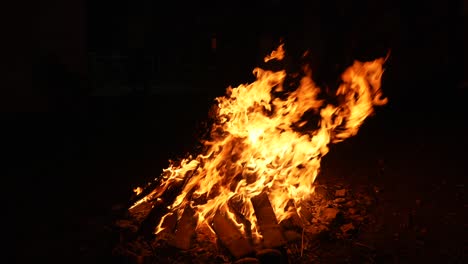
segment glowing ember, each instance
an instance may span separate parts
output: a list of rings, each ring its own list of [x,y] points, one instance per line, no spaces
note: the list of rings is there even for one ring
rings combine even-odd
[[[227,95],[216,99],[218,108],[215,125],[212,127],[210,139],[203,142],[206,147],[205,151],[197,156],[184,159],[178,164],[174,163],[163,171],[161,184],[134,205],[147,201],[157,200],[171,185],[183,183],[182,191],[168,208],[171,215],[177,213],[180,219],[185,206],[191,206],[197,214],[197,228],[211,224],[216,213],[220,212],[235,222],[241,232],[247,232],[245,226],[236,219],[236,214],[242,214],[251,224],[250,228],[253,238],[257,239],[261,237],[251,198],[263,193],[267,193],[278,222],[285,220],[296,210],[301,214],[301,201],[308,198],[314,191],[313,183],[319,172],[321,158],[328,152],[328,144],[339,142],[356,134],[366,117],[373,113],[373,105],[384,105],[387,101],[381,98],[380,83],[385,59],[381,58],[371,62],[356,62],[342,74],[342,83],[335,94],[341,99],[339,105],[333,105],[317,99],[320,91],[311,78],[310,72],[306,69],[297,90],[286,92],[283,86],[286,76],[286,71],[268,71],[257,68],[253,71],[257,80],[250,84],[227,89]],[[282,44],[264,60],[283,60],[285,55]],[[304,118],[306,113],[321,117],[314,123]],[[156,234],[162,230],[163,217],[156,229]],[[142,188],[137,188],[135,192],[140,193]],[[292,201],[296,207],[288,206]]]

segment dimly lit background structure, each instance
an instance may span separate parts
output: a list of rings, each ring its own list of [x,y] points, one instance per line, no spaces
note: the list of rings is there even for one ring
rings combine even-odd
[[[158,175],[169,159],[192,150],[203,129],[203,124],[214,97],[223,95],[226,87],[252,81],[252,68],[261,65],[263,57],[283,39],[288,53],[292,55],[291,65],[299,65],[300,55],[310,49],[310,60],[316,81],[323,87],[335,85],[341,71],[356,59],[366,60],[390,54],[383,82],[383,91],[389,98],[389,104],[382,109],[351,145],[343,145],[338,161],[348,159],[355,149],[352,144],[369,144],[360,148],[363,159],[379,157],[394,161],[390,176],[381,180],[391,198],[400,201],[389,204],[399,209],[417,193],[433,205],[432,213],[447,207],[459,214],[455,224],[433,223],[433,229],[450,224],[450,231],[434,232],[432,239],[444,241],[446,253],[436,255],[436,247],[429,256],[447,256],[460,250],[456,223],[463,222],[461,205],[465,203],[452,197],[464,180],[465,166],[460,165],[466,149],[466,110],[464,106],[467,94],[466,46],[467,2],[434,0],[426,1],[285,1],[281,0],[245,1],[162,1],[112,2],[71,0],[67,1],[41,1],[33,26],[32,87],[19,86],[7,100],[6,109],[12,116],[6,126],[12,128],[7,150],[19,163],[10,164],[9,175],[22,181],[21,198],[16,200],[20,226],[17,253],[22,256],[73,256],[98,236],[89,230],[99,230],[100,221],[113,205],[126,202],[134,185],[143,183]],[[346,168],[366,167],[366,161],[348,160],[352,165],[337,170],[346,174]],[[425,191],[434,185],[453,186],[436,195]],[[426,217],[437,219],[445,210]]]

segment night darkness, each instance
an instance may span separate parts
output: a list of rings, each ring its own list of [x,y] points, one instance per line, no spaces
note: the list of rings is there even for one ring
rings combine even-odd
[[[415,263],[421,261],[429,263],[466,263],[465,199],[467,130],[466,121],[467,77],[466,31],[468,6],[461,1],[353,1],[288,1],[280,0],[246,1],[167,1],[110,2],[73,0],[69,1],[43,1],[36,12],[39,16],[33,26],[32,87],[20,86],[6,97],[5,112],[8,116],[5,126],[10,132],[6,150],[15,161],[8,164],[8,176],[21,184],[9,198],[14,200],[18,263],[28,256],[40,256],[72,262],[80,256],[110,256],[109,245],[102,237],[103,229],[114,205],[127,203],[134,186],[141,185],[158,175],[169,161],[194,150],[215,97],[224,95],[226,87],[253,81],[252,68],[262,65],[262,58],[283,40],[292,70],[300,64],[302,55],[307,49],[315,80],[320,86],[334,88],[341,72],[355,60],[369,60],[389,54],[381,88],[390,101],[366,121],[358,135],[346,142],[333,146],[323,165],[323,174],[335,174],[345,178],[353,176],[355,182],[367,182],[382,189],[381,199],[386,217],[382,233],[375,238],[378,263]],[[411,236],[393,241],[394,227],[401,224],[393,213],[411,211],[416,200],[422,201],[422,209],[416,209],[417,221],[429,231],[419,252],[401,253],[412,243]],[[384,159],[387,172],[375,177],[372,170]]]

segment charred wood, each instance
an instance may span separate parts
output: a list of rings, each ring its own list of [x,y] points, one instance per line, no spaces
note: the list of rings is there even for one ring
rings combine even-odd
[[[254,249],[249,240],[241,232],[238,226],[222,212],[218,211],[215,215],[213,219],[212,227],[216,234],[222,245],[224,245],[235,258],[240,258],[248,255],[253,253]]]
[[[195,231],[197,223],[197,219],[195,216],[195,212],[188,204],[183,211],[182,216],[178,222],[175,230],[173,239],[169,240],[168,243],[170,245],[183,250],[188,250],[191,246],[195,235]]]
[[[266,248],[274,248],[282,246],[286,243],[282,233],[281,228],[278,223],[274,212],[270,202],[267,194],[264,192],[250,199],[253,205],[259,228],[260,233],[263,237],[263,246]]]
[[[185,182],[181,182],[172,184],[159,198],[154,201],[153,207],[147,216],[142,222],[139,230],[139,234],[148,237],[153,237],[155,229],[164,215],[167,214],[169,209],[167,207],[174,202],[176,198],[182,190]]]

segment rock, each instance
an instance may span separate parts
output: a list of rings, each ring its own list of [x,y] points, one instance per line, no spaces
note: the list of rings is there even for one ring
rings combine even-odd
[[[346,202],[346,199],[344,198],[337,198],[332,201],[335,203],[342,203]]]
[[[345,234],[355,229],[354,225],[352,223],[348,223],[348,224],[343,225],[340,227],[341,231]]]
[[[303,201],[300,206],[298,212],[298,214],[303,221],[307,222],[311,222],[313,219],[313,212],[311,208],[305,203]]]
[[[354,215],[358,212],[357,211],[355,208],[349,208],[348,211],[349,214]]]
[[[346,195],[346,189],[339,189],[341,190],[336,190],[335,195],[335,197],[345,197]]]
[[[350,217],[351,219],[357,222],[361,222],[364,221],[364,217],[363,217],[359,215],[354,215]]]
[[[301,234],[295,231],[291,230],[285,230],[283,234],[288,242],[299,241],[301,240],[302,236]]]
[[[373,202],[372,198],[371,198],[367,196],[365,196],[362,202],[364,205],[369,206],[373,204]]]
[[[328,194],[328,192],[326,188],[322,186],[317,186],[315,189],[315,195],[319,198],[327,198]]]
[[[279,250],[271,249],[264,249],[257,252],[256,256],[261,263],[281,263],[282,258],[282,254]]]
[[[306,226],[304,229],[304,239],[310,241],[314,241],[319,239],[322,234],[328,231],[329,231],[329,229],[327,225],[309,225],[311,226]]]
[[[345,205],[345,206],[350,207],[354,207],[355,205],[355,201],[348,201]]]
[[[337,215],[339,212],[340,211],[336,208],[325,208],[322,212],[321,214],[322,220],[326,222],[330,222],[336,219]]]
[[[243,258],[238,260],[233,263],[235,264],[257,264],[261,263],[257,258],[247,257],[245,258]]]
[[[309,236],[314,235],[320,233],[321,230],[320,230],[319,226],[315,225],[307,225],[309,226],[305,226],[304,231],[308,237]]]

